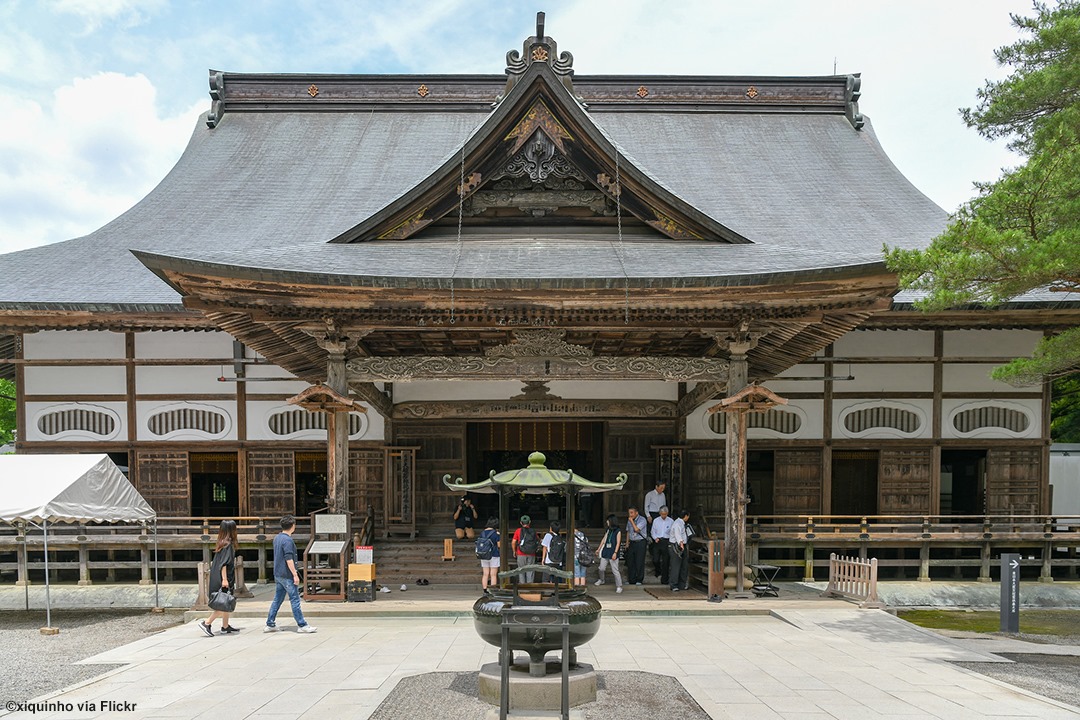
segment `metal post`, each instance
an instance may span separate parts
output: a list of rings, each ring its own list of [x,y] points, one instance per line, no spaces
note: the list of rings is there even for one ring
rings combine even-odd
[[[155,596],[155,602],[154,609],[157,610],[161,608],[160,602],[159,587],[158,536],[157,519],[156,516],[153,521],[154,547],[154,574]]]
[[[506,720],[509,710],[509,680],[510,664],[512,652],[509,646],[509,628],[504,620],[501,630],[500,662],[501,670],[500,695],[500,720]]]
[[[47,527],[47,519],[43,519],[44,551],[45,579],[46,600],[47,612],[47,620],[46,627],[51,629],[51,601],[49,575],[48,556]]]
[[[562,659],[561,714],[562,720],[569,720],[569,657],[570,653],[569,638],[569,616],[564,614],[562,629]]]

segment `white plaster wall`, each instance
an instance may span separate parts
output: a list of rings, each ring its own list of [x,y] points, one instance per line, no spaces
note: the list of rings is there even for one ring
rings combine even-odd
[[[852,393],[857,392],[873,393],[878,392],[928,392],[933,390],[933,366],[929,364],[883,364],[852,365],[850,371],[855,379],[850,381],[840,381],[833,384],[834,392]],[[842,370],[846,371],[846,366],[841,365]]]
[[[1040,438],[1042,433],[1042,424],[1041,419],[1042,403],[1041,399],[1000,400],[970,399],[943,399],[942,404],[942,438]],[[1002,428],[984,428],[968,434],[963,434],[956,430],[952,422],[953,413],[957,411],[988,404],[1024,411],[1029,417],[1029,427],[1021,433],[1014,433]]]
[[[899,331],[871,330],[857,330],[848,333],[837,340],[833,346],[833,355],[840,357],[932,357],[934,353],[934,335],[932,331],[905,330]]]
[[[308,383],[298,379],[284,379],[294,377],[291,373],[275,365],[269,364],[265,365],[247,365],[245,371],[246,378],[284,378],[280,380],[249,382],[246,387],[248,393],[280,393],[290,395],[295,395],[308,387]],[[235,377],[231,364],[224,369],[226,377]],[[219,386],[231,386],[235,387],[237,383],[230,382],[226,383],[219,383]]]
[[[137,431],[137,440],[159,442],[183,440],[236,440],[236,403],[232,401],[195,401],[191,402],[165,401],[140,401],[136,403]],[[223,432],[213,435],[194,430],[182,431],[163,437],[151,433],[147,425],[149,418],[159,410],[179,408],[183,406],[199,409],[210,407],[221,410],[227,418],[226,426]]]
[[[933,438],[933,399],[878,400],[872,397],[862,399],[834,399],[833,428],[833,438],[881,439],[910,438]],[[858,433],[849,432],[844,425],[843,418],[849,410],[859,410],[875,406],[895,407],[913,412],[920,417],[920,427],[915,433],[904,433],[891,428],[876,428]]]
[[[24,359],[122,359],[126,358],[125,338],[123,333],[104,331],[43,331],[24,335]]]
[[[126,404],[121,402],[65,403],[41,403],[31,402],[26,404],[27,427],[20,430],[20,439],[27,441],[92,441],[127,440],[126,416]],[[45,435],[38,429],[38,420],[40,416],[54,410],[61,410],[76,407],[97,412],[103,410],[113,417],[115,424],[115,431],[109,436],[92,435],[88,433],[75,431],[56,435]]]
[[[29,366],[25,368],[25,378],[24,393],[34,395],[46,394],[51,395],[126,394],[126,374],[124,366],[100,366],[96,367],[76,366],[52,367],[35,367]]]
[[[470,400],[504,400],[522,393],[525,385],[519,381],[430,381],[394,382],[394,402]],[[550,393],[566,399],[639,399],[676,401],[678,397],[678,383],[658,381],[550,381],[549,386]]]
[[[394,402],[473,400],[503,400],[522,392],[523,383],[515,381],[413,381],[411,382],[395,382],[393,386]]]
[[[1030,391],[1034,393],[1041,393],[1041,387],[1017,388],[1006,383],[993,380],[989,375],[996,366],[991,364],[944,364],[943,369],[943,391],[952,393],[963,392],[1007,392]]]
[[[818,364],[801,364],[789,368],[776,377],[763,383],[770,390],[782,396],[788,392],[811,392],[824,393],[824,382],[808,380],[792,381],[784,382],[784,377],[824,377],[824,365]]]
[[[1059,517],[1059,523],[1069,518],[1080,518],[1080,457],[1074,454],[1070,455],[1051,454],[1050,459],[1049,477],[1052,488],[1052,503],[1051,512]]]
[[[235,383],[217,382],[222,369],[217,366],[141,366],[136,368],[136,390],[139,395],[152,394],[234,394],[236,390]],[[231,368],[227,373],[231,375]]]
[[[1027,330],[956,330],[943,333],[943,357],[995,357],[1008,358],[1031,354],[1037,343],[1042,337],[1042,332]]]
[[[549,385],[551,393],[567,399],[639,399],[676,401],[678,397],[678,382],[650,381],[552,381]]]
[[[271,432],[268,425],[270,417],[277,412],[297,409],[283,402],[261,401],[252,401],[247,403],[247,435],[249,440],[313,440],[326,441],[326,432],[322,430],[313,430],[294,434],[284,438]],[[365,426],[359,434],[350,436],[350,440],[381,441],[385,440],[385,419],[366,403],[361,403],[367,409]]]
[[[798,433],[786,435],[760,428],[750,428],[747,435],[749,439],[819,439],[823,437],[823,412],[824,404],[822,400],[800,399],[778,409],[792,411],[799,415],[801,422]],[[725,437],[710,430],[707,409],[717,404],[717,399],[699,406],[686,417],[687,440],[716,439]]]
[[[155,331],[149,332],[137,333],[135,337],[135,357],[142,359],[182,359],[186,358],[213,359],[231,359],[233,355],[232,336],[220,331],[204,332]]]

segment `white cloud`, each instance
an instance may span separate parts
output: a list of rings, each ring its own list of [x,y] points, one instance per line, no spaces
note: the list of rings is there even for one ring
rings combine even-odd
[[[153,188],[175,163],[207,102],[202,101],[170,117],[159,117],[155,89],[144,76],[101,73],[88,78],[80,78],[56,90],[50,106],[29,102],[8,93],[0,94],[0,116],[7,118],[7,131],[0,136],[0,155],[6,159],[0,167],[0,252],[8,252],[85,234],[121,214]]]

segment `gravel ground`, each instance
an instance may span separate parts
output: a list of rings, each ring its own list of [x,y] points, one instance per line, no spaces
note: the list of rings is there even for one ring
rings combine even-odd
[[[597,701],[576,707],[589,717],[602,718],[626,718],[630,720],[710,720],[710,716],[704,712],[676,679],[644,672],[615,671],[597,673]],[[404,678],[371,716],[371,720],[414,720],[418,718],[451,717],[460,720],[483,720],[494,707],[478,699],[477,672],[431,673]]]
[[[1005,653],[994,653],[1014,661],[1014,663],[984,663],[960,662],[956,664],[996,679],[1071,705],[1080,706],[1080,657]]]
[[[26,701],[108,672],[118,666],[101,664],[77,665],[73,663],[182,623],[182,612],[155,614],[143,611],[86,610],[80,611],[52,611],[52,625],[62,630],[57,636],[42,636],[38,629],[45,624],[45,613],[36,611],[14,611],[0,612],[0,645],[3,649],[4,670],[0,675],[0,700]]]

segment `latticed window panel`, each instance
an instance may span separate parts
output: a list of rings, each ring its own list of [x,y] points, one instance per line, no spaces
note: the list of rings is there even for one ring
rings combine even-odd
[[[783,410],[772,409],[764,412],[755,412],[747,413],[747,428],[754,428],[763,429],[786,435],[794,435],[799,431],[802,425],[802,420],[798,414]],[[727,413],[717,412],[709,417],[709,426],[712,431],[718,434],[726,434]]]
[[[917,413],[901,408],[886,406],[875,406],[851,412],[844,416],[843,421],[845,429],[851,433],[860,433],[879,428],[887,428],[899,431],[903,433],[915,433],[920,429],[921,419]]]
[[[212,410],[199,408],[177,408],[154,414],[147,420],[147,427],[153,435],[164,436],[182,430],[192,430],[201,432],[211,435],[219,435],[227,428],[227,419],[224,414]]]
[[[1030,419],[1026,413],[1011,408],[995,405],[987,405],[957,412],[952,419],[952,423],[955,429],[962,433],[968,433],[987,428],[1000,428],[1016,433],[1026,432],[1030,425]]]
[[[291,410],[275,413],[268,418],[268,427],[273,434],[280,436],[286,436],[305,431],[320,430],[325,431],[327,427],[327,414],[322,412],[312,412],[302,409]],[[357,413],[350,413],[348,420],[349,435],[352,436],[362,432],[364,428],[364,416]]]
[[[81,408],[70,408],[46,413],[40,416],[37,421],[38,430],[43,434],[49,437],[77,431],[105,437],[115,434],[117,427],[116,419],[110,414],[96,410]]]

